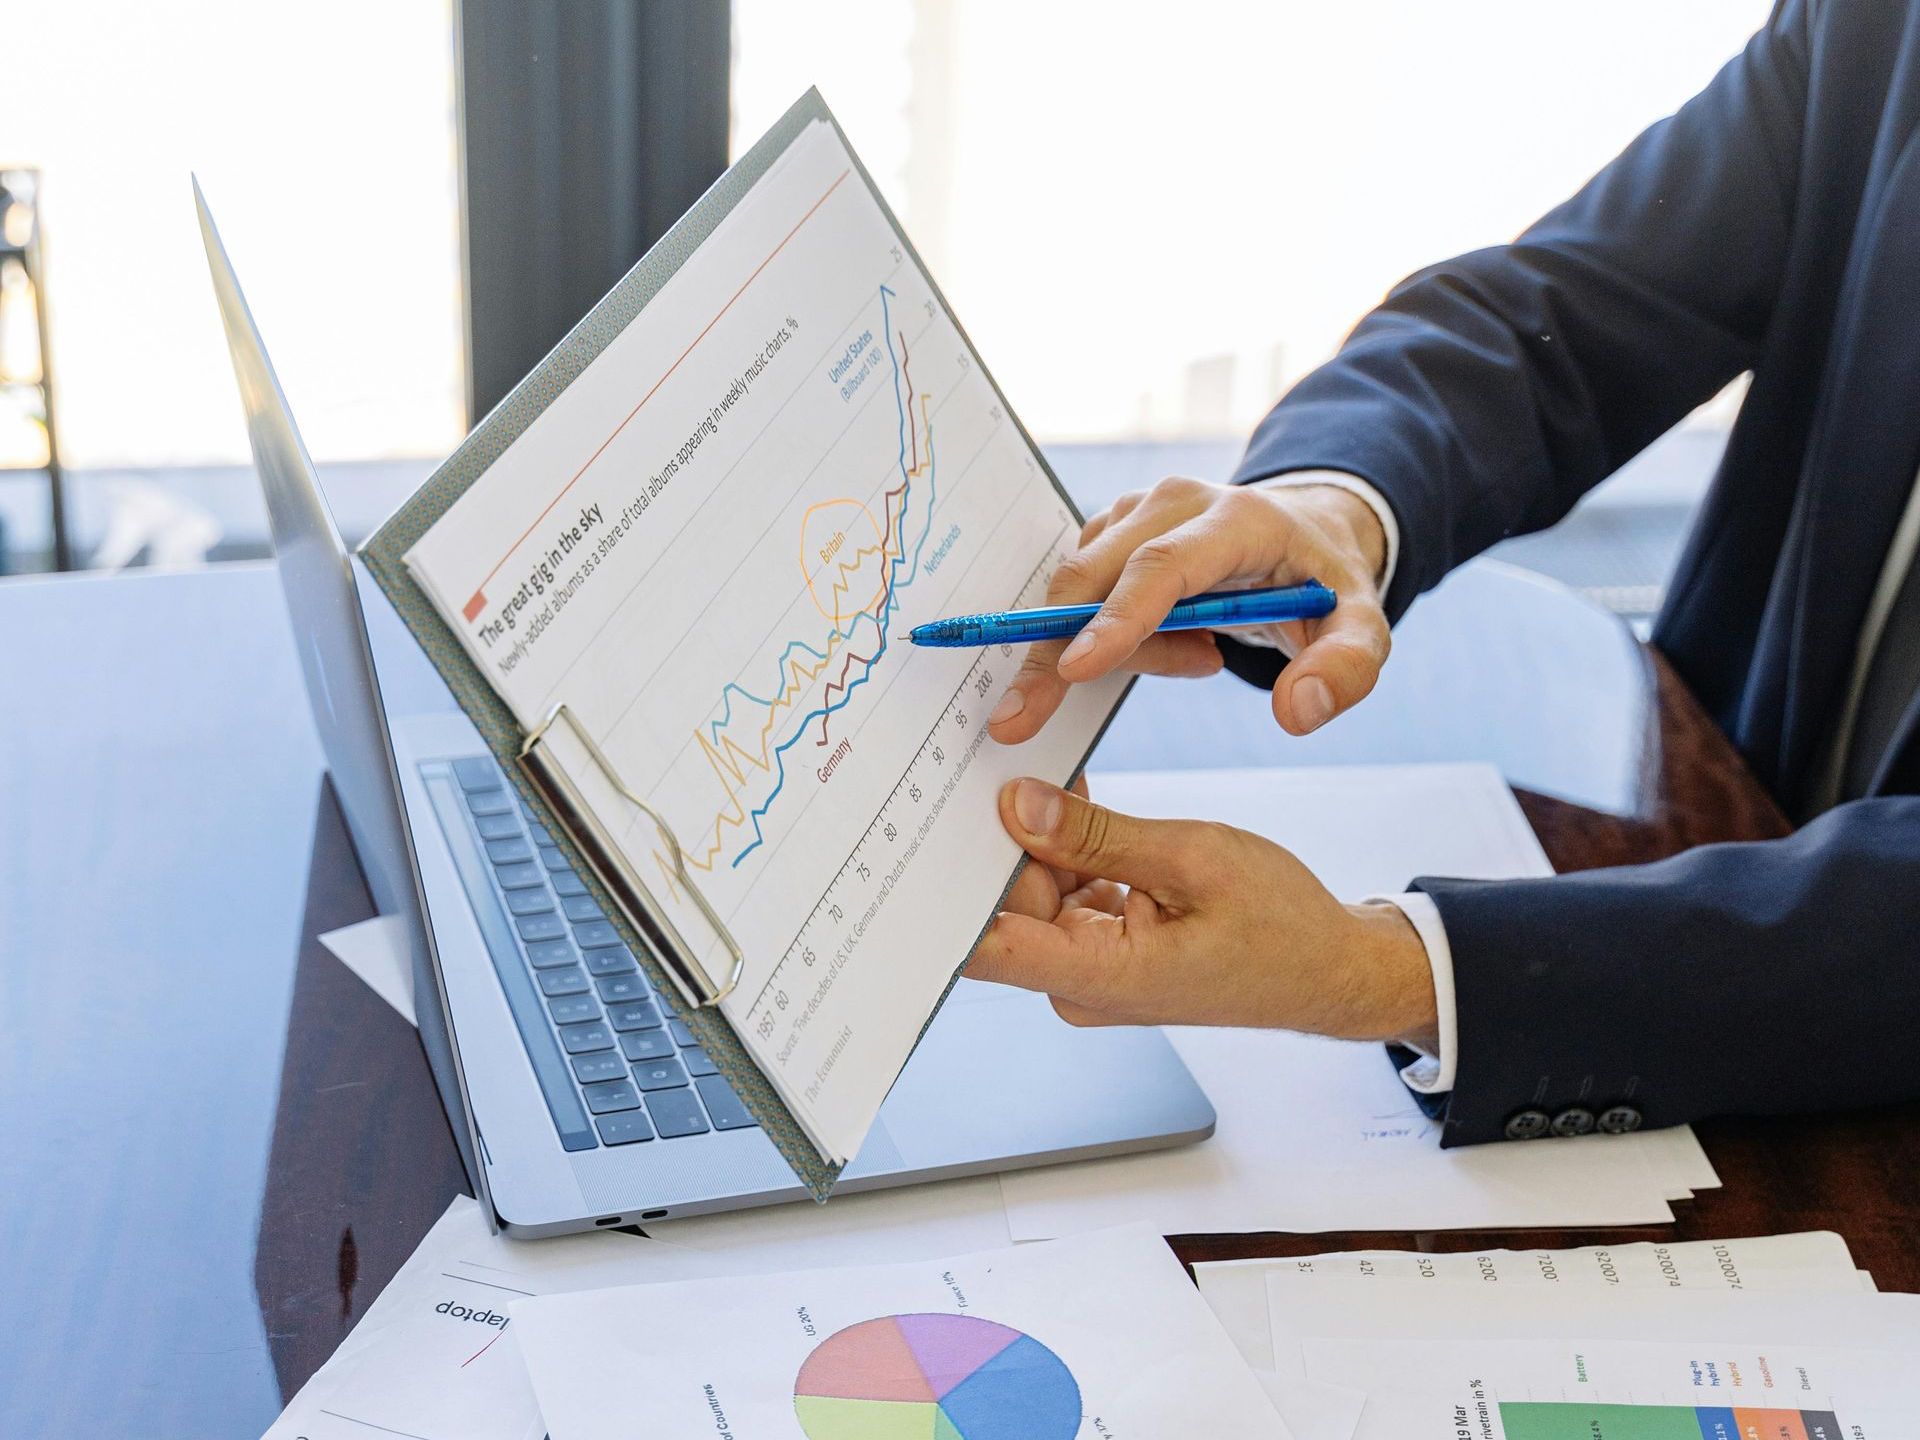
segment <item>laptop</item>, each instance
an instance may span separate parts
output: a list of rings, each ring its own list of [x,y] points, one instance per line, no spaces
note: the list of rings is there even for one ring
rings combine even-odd
[[[531,1237],[798,1200],[807,1192],[699,1047],[670,996],[653,988],[528,809],[369,574],[343,541],[196,181],[199,218],[261,482],[290,621],[322,747],[373,902],[410,937],[421,1039],[476,1194],[506,1233]],[[837,1190],[851,1192],[1183,1144],[1211,1135],[1215,1112],[1163,1035],[1149,1028],[1071,1029],[1042,996],[962,979],[930,1026]]]

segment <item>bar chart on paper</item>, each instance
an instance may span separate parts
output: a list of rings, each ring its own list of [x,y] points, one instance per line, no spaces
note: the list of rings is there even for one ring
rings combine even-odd
[[[1811,1440],[1848,1435],[1833,1412],[1741,1407],[1704,1407],[1650,1404],[1599,1404],[1568,1402],[1500,1402],[1498,1409],[1505,1440],[1743,1440],[1747,1437],[1764,1437],[1768,1440]]]
[[[950,612],[1039,604],[1052,569],[1077,540],[1077,521],[830,125],[806,129],[660,291],[416,544],[407,563],[520,724],[531,729],[562,700],[634,790],[672,826],[692,885],[713,905],[747,958],[722,1012],[824,1157],[849,1159],[1004,885],[1017,855],[996,821],[992,796],[1016,772],[1066,780],[1111,710],[1122,682],[1082,688],[1043,738],[1010,754],[986,742],[985,718],[1017,659],[1012,650],[919,651],[897,638],[915,623]],[[721,943],[691,904],[657,826],[613,795],[582,749],[557,736],[556,753],[601,814],[621,817],[624,855],[712,961]]]

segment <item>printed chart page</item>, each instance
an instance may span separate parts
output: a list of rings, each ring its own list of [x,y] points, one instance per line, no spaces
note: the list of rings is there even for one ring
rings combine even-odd
[[[943,1259],[760,1276],[748,1285],[735,1280],[639,1285],[518,1301],[510,1310],[529,1374],[552,1440],[624,1440],[637,1436],[731,1436],[743,1440],[1187,1440],[1197,1437],[1290,1440],[1288,1431],[1157,1233],[1135,1228]]]
[[[912,625],[944,615],[1042,604],[1049,573],[1078,538],[1076,520],[828,123],[806,129],[645,308],[500,456],[406,555],[408,567],[522,726],[532,729],[563,702],[627,784],[672,827],[691,878],[745,952],[746,971],[722,1011],[823,1156],[838,1162],[853,1156],[924,1025],[991,914],[1019,856],[997,820],[996,790],[1019,773],[1066,781],[1117,702],[1122,680],[1079,688],[1041,738],[1008,752],[986,740],[984,719],[1017,660],[1011,650],[916,650],[901,638]],[[726,950],[680,884],[658,827],[618,794],[563,726],[553,729],[556,755],[713,976],[726,973]]]
[[[1441,1440],[1915,1440],[1911,1360],[1920,1326],[1920,1297],[1860,1291],[1730,1289],[1710,1282],[1703,1288],[1472,1284],[1470,1301],[1461,1286],[1407,1277],[1267,1273],[1273,1333],[1273,1363],[1280,1389],[1301,1381],[1364,1391],[1369,1398],[1354,1440]]]

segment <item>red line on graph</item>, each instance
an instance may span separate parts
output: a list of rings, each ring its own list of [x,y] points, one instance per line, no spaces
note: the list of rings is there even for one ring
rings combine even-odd
[[[504,1328],[494,1336],[487,1344],[461,1364],[460,1368],[464,1368],[486,1353],[504,1332]]]
[[[517,548],[526,540],[651,398],[787,244],[824,204],[852,172],[844,170],[757,267],[580,468],[576,471],[480,581],[462,611],[466,619],[472,621],[486,606],[484,590]]]

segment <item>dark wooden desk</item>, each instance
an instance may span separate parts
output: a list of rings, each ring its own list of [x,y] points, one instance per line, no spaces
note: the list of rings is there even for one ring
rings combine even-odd
[[[0,633],[10,637],[0,691],[0,876],[0,1265],[0,1435],[255,1435],[336,1346],[464,1182],[415,1034],[313,939],[371,908],[322,771],[271,570],[237,567],[203,574],[0,584]],[[1785,824],[1679,684],[1605,618],[1527,579],[1476,566],[1420,605],[1400,630],[1390,678],[1364,709],[1305,745],[1277,734],[1262,697],[1234,682],[1140,686],[1095,763],[1109,768],[1486,758],[1513,779],[1553,861],[1562,869],[1651,858],[1705,841],[1779,835]],[[1175,1237],[1187,1260],[1374,1245],[1448,1250],[1837,1229],[1884,1288],[1920,1290],[1920,1110],[1707,1125],[1700,1134],[1726,1185],[1686,1206],[1674,1226],[1627,1231]]]

